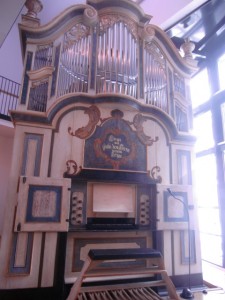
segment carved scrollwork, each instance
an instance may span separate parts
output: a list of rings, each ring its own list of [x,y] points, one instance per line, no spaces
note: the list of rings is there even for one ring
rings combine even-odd
[[[88,114],[89,118],[89,120],[88,124],[84,127],[79,128],[74,132],[73,132],[71,127],[68,127],[68,133],[73,136],[75,136],[81,139],[85,139],[89,137],[93,132],[96,126],[100,119],[100,112],[97,106],[93,105],[83,111],[85,112],[83,113]]]
[[[160,139],[157,137],[154,138],[156,139],[151,138],[151,137],[146,135],[143,130],[143,123],[148,119],[142,115],[140,113],[135,115],[133,120],[133,124],[136,130],[137,135],[140,141],[144,144],[149,146],[153,145],[153,143],[158,141]]]
[[[151,42],[153,39],[155,35],[155,31],[153,27],[149,24],[147,25],[141,30],[140,34],[141,38],[147,42]]]
[[[97,12],[94,8],[90,7],[89,7],[84,10],[83,19],[84,23],[89,26],[93,26],[97,24],[98,20],[98,14]]]
[[[81,172],[81,168],[82,169],[80,165],[79,170],[78,169],[77,163],[73,160],[69,160],[67,161],[66,162],[66,167],[67,169],[65,173],[67,175],[75,175],[79,173],[80,170]]]
[[[162,181],[162,177],[159,175],[157,175],[160,170],[161,170],[159,166],[155,166],[151,169],[150,174],[150,178],[155,180],[159,183],[163,182]]]

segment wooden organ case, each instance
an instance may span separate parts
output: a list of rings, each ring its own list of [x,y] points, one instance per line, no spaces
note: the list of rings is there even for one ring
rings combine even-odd
[[[1,250],[9,254],[8,260],[2,261],[0,284],[2,288],[38,288],[54,287],[56,282],[73,283],[83,266],[87,253],[91,248],[100,249],[138,248],[153,247],[163,254],[167,269],[176,286],[182,286],[188,277],[187,228],[187,215],[182,204],[168,193],[168,188],[188,206],[191,230],[191,264],[193,281],[198,286],[202,281],[198,229],[196,218],[195,198],[192,186],[193,182],[192,169],[194,139],[192,135],[192,118],[189,85],[190,76],[197,69],[191,53],[192,45],[188,40],[184,43],[182,56],[162,30],[150,23],[151,17],[145,14],[135,2],[127,0],[88,0],[86,4],[72,6],[46,25],[40,25],[36,13],[23,15],[19,28],[24,59],[24,73],[18,110],[10,112],[16,128],[10,188],[8,197],[7,220]]]

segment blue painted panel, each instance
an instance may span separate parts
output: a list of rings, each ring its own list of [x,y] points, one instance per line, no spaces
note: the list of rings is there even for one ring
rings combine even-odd
[[[181,263],[184,264],[189,264],[189,253],[185,254],[187,250],[185,252],[185,249],[189,249],[189,245],[186,245],[187,242],[188,244],[188,238],[185,238],[185,231],[181,231],[180,233],[181,243]],[[195,262],[196,264],[196,255],[195,238],[195,233],[192,229],[190,232],[190,262],[194,264]]]
[[[33,238],[33,233],[28,233],[28,236],[26,250],[26,255],[25,264],[22,266],[15,266],[15,262],[16,256],[17,247],[18,235],[21,233],[14,233],[13,237],[12,246],[12,250],[10,258],[9,267],[9,272],[13,274],[28,274],[30,273],[31,261],[32,254]]]
[[[169,214],[169,209],[172,204],[169,198],[171,197],[170,193],[168,191],[164,191],[163,193],[164,211],[163,210],[164,216],[164,221],[167,222],[187,222],[188,220],[188,213],[186,209],[184,208],[188,206],[188,196],[187,192],[173,192],[174,195],[182,201],[184,202],[183,209],[182,213],[180,217],[170,217]],[[179,200],[175,200],[179,203],[182,205]]]
[[[28,151],[28,147],[29,143],[31,140],[35,140],[37,144],[36,151],[36,152],[33,158],[35,162],[33,175],[35,176],[39,176],[40,170],[41,156],[43,140],[43,136],[38,134],[26,134],[25,136],[24,145],[23,158],[22,162],[22,166],[21,175],[26,175],[26,170]]]
[[[97,127],[95,132],[90,138],[86,140],[85,146],[84,161],[84,167],[88,168],[103,169],[107,169],[137,171],[146,171],[146,166],[147,162],[146,155],[146,145],[143,145],[138,138],[135,131],[133,131],[126,121],[116,118],[111,118],[105,122],[102,127]]]

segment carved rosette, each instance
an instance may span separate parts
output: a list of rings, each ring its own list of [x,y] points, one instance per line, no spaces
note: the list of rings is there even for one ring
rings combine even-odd
[[[126,25],[128,29],[135,38],[137,41],[138,35],[138,31],[137,24],[133,21],[128,18],[125,17],[120,15],[110,14],[109,14],[102,16],[100,19],[100,30],[101,32],[105,32],[108,28],[113,26],[115,23],[122,22]]]
[[[153,40],[155,36],[155,32],[154,28],[150,25],[146,25],[140,32],[140,37],[145,41],[149,43]]]
[[[94,8],[90,7],[89,7],[84,10],[83,19],[84,23],[88,26],[95,26],[97,24],[98,20],[98,14],[97,12]]]
[[[32,17],[33,18],[37,18],[37,14],[43,9],[43,5],[40,0],[26,0],[25,5],[28,10],[28,13],[27,11],[26,16]]]

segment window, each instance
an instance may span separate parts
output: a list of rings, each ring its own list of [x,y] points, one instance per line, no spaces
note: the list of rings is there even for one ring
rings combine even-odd
[[[225,88],[225,54],[221,56],[218,61],[218,67],[219,81],[219,85],[221,90],[224,90]]]
[[[223,231],[224,222],[220,212],[224,211],[225,205],[224,195],[225,187],[225,95],[225,91],[218,93],[218,89],[225,90],[225,53],[217,59],[217,65],[210,60],[206,65],[191,81],[191,94],[194,111],[194,120],[193,124],[194,130],[197,140],[195,147],[196,156],[195,169],[196,197],[197,197],[200,235],[202,254],[202,260],[225,268],[225,249],[223,249],[225,243],[225,239]],[[215,65],[218,76],[213,76],[215,73]],[[216,93],[211,95],[211,90]],[[213,244],[213,251],[210,249]]]
[[[208,100],[210,96],[210,92],[208,74],[207,69],[205,68],[196,75],[191,81],[191,86],[190,84],[191,91],[191,95],[193,108],[194,108],[204,103]]]
[[[214,140],[212,128],[212,116],[210,111],[203,113],[195,117],[194,120],[193,124],[194,126],[194,133],[197,139],[195,146],[195,151],[197,152],[211,148],[214,146]]]

